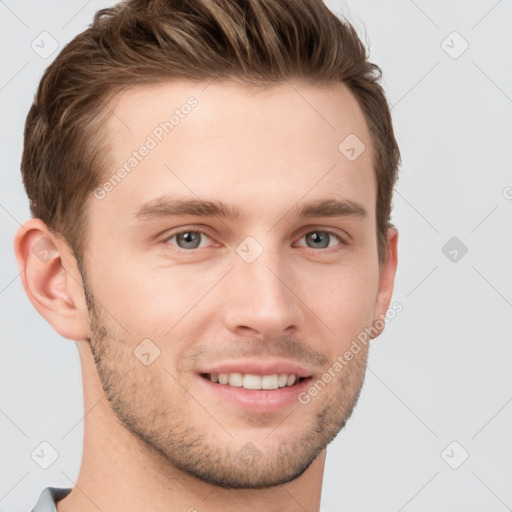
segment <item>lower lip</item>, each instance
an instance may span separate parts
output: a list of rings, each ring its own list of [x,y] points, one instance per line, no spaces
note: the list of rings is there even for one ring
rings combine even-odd
[[[251,390],[240,387],[236,387],[225,384],[213,383],[209,379],[199,376],[199,378],[209,390],[218,396],[240,407],[257,412],[266,412],[278,410],[290,405],[298,403],[298,395],[306,389],[310,384],[311,377],[304,379],[297,384],[272,390]]]

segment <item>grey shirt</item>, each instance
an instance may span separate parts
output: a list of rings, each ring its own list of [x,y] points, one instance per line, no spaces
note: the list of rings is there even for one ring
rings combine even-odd
[[[35,506],[31,512],[57,512],[56,503],[58,500],[62,499],[70,493],[72,489],[70,488],[62,488],[46,487],[42,492]]]

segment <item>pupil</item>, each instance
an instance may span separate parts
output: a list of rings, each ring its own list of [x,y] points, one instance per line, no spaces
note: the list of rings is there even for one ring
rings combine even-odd
[[[190,248],[188,244],[190,244],[194,245],[195,242],[195,246],[196,248],[198,239],[197,235],[192,232],[185,232],[180,235],[180,236],[187,246],[187,248]]]
[[[318,246],[319,246],[318,242],[320,242],[320,244],[323,248],[327,247],[328,243],[327,239],[326,234],[319,235],[319,232],[313,232],[310,236],[310,237],[314,243]],[[322,245],[322,238],[324,243]],[[327,246],[326,244],[325,242],[327,242]]]

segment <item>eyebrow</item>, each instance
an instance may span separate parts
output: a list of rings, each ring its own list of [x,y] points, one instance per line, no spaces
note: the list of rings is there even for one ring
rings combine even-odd
[[[135,216],[136,219],[147,220],[163,217],[172,216],[206,216],[204,217],[217,216],[223,218],[235,219],[241,217],[241,210],[236,206],[231,206],[219,201],[210,201],[195,199],[174,199],[163,196],[155,199],[147,203],[139,210]]]
[[[238,219],[242,217],[242,211],[238,205],[233,206],[217,200],[183,199],[175,199],[163,196],[151,201],[142,206],[136,214],[134,219],[141,220],[149,220],[173,216],[189,216],[218,217],[226,219]],[[299,218],[324,217],[356,217],[364,219],[368,217],[368,212],[364,206],[351,200],[320,199],[300,205],[296,204],[289,212]]]
[[[349,200],[321,199],[305,204],[299,208],[297,206],[291,210],[300,218],[321,217],[336,217],[349,216],[363,218],[369,217],[366,208],[362,205],[353,201]]]

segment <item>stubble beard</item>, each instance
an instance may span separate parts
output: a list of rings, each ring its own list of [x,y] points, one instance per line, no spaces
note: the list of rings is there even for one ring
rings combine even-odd
[[[122,336],[122,332],[111,320],[109,327],[103,316],[84,280],[84,286],[90,317],[90,347],[104,392],[112,410],[121,424],[156,457],[173,470],[179,470],[204,482],[228,489],[260,489],[283,485],[302,475],[345,425],[357,404],[366,371],[367,349],[363,349],[312,401],[322,400],[322,406],[306,426],[305,406],[297,402],[295,408],[284,421],[300,426],[301,431],[294,440],[288,434],[284,440],[279,440],[279,427],[269,436],[277,439],[269,449],[235,435],[213,438],[210,429],[187,420],[186,406],[194,401],[179,400],[169,407],[163,407],[157,401],[161,388],[151,388],[160,379],[147,378],[142,374],[150,368],[143,367],[132,353],[130,339]],[[178,391],[179,385],[168,375],[170,393],[173,387]],[[229,434],[230,426],[225,424],[225,430]]]

